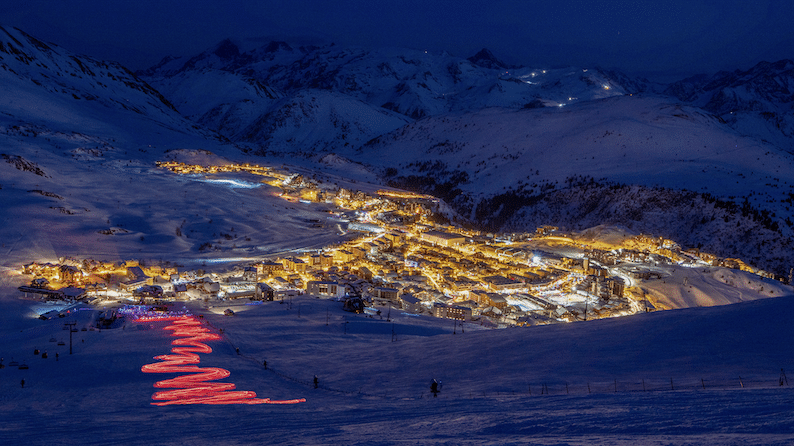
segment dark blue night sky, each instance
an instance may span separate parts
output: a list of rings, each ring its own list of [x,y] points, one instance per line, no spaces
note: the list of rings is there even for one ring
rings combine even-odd
[[[119,61],[134,69],[148,67],[167,55],[193,55],[229,36],[249,48],[272,39],[360,46],[390,46],[449,52],[466,58],[485,46],[508,63],[535,66],[600,66],[667,81],[701,72],[712,73],[721,69],[745,69],[759,61],[794,58],[794,2],[783,0],[677,0],[655,1],[629,0],[480,1],[466,0],[428,0],[370,1],[354,0],[228,1],[176,0],[160,1],[96,0],[71,1],[28,0],[5,3],[0,23],[18,27],[31,34],[77,52]]]

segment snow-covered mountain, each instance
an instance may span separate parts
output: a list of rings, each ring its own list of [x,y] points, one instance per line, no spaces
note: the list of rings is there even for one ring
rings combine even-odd
[[[12,28],[0,28],[0,73],[2,77],[3,93],[0,103],[5,114],[32,119],[56,120],[70,115],[63,112],[60,117],[55,111],[68,108],[77,101],[89,102],[102,106],[92,108],[113,113],[123,113],[129,111],[177,128],[190,127],[163,95],[141,80],[130,71],[117,63],[98,61],[86,56],[73,55],[56,46],[47,44],[19,30]],[[85,116],[82,118],[108,122],[107,116],[101,113],[96,116]]]
[[[702,108],[720,117],[732,127],[741,133],[768,141],[790,152],[794,152],[794,60],[781,60],[776,62],[761,62],[746,71],[720,72],[712,76],[698,76],[673,83],[664,91],[685,102]]]
[[[306,218],[317,218],[319,210],[308,206],[296,211],[259,180],[250,181],[247,188],[233,188],[223,182],[204,182],[163,173],[154,163],[170,159],[217,164],[246,161],[243,152],[213,131],[182,116],[160,93],[121,66],[70,53],[52,44],[44,43],[16,29],[2,28],[0,32],[0,132],[0,237],[5,264],[21,264],[36,259],[56,260],[60,257],[81,256],[112,259],[173,257],[168,261],[199,262],[209,254],[197,251],[200,246],[214,245],[212,257],[238,257],[339,241],[337,234],[307,227]]]
[[[506,107],[513,108],[553,106],[613,96],[632,92],[598,69],[535,69],[506,66],[485,49],[469,59],[406,49],[386,49],[374,51],[334,46],[294,48],[283,42],[273,42],[248,52],[241,52],[233,42],[225,40],[212,49],[186,60],[170,58],[139,74],[167,96],[180,111],[235,141],[254,143],[266,151],[288,150],[297,153],[313,152],[319,149],[342,152],[351,147],[356,148],[370,139],[399,127],[408,121],[455,111],[474,111],[487,107]],[[326,113],[319,123],[313,102],[338,102],[347,113]],[[315,139],[295,136],[317,133],[316,128],[330,126],[338,136]],[[278,118],[288,111],[294,130],[287,130],[271,120]]]
[[[12,29],[3,42],[3,73],[10,92],[2,98],[9,136],[29,135],[12,127],[21,123],[35,135],[79,131],[134,163],[151,164],[170,149],[207,149],[229,159],[282,162],[288,160],[323,169],[380,175],[385,183],[436,194],[452,204],[460,221],[495,230],[525,231],[547,222],[576,230],[604,223],[622,225],[633,231],[654,233],[724,256],[740,256],[785,276],[792,263],[792,158],[785,147],[742,130],[755,110],[776,108],[785,122],[790,63],[762,64],[747,73],[724,74],[712,80],[691,80],[672,85],[661,95],[663,88],[611,71],[582,68],[537,69],[506,66],[486,49],[467,59],[412,50],[386,49],[369,51],[334,46],[300,47],[277,41],[247,52],[228,40],[192,58],[168,58],[137,77],[119,66],[73,55]],[[43,172],[56,171],[32,152],[7,153],[17,165],[39,166]],[[746,110],[731,123],[724,110]],[[239,145],[219,144],[218,133]],[[727,90],[736,92],[729,106]],[[135,156],[123,147],[135,147]]]

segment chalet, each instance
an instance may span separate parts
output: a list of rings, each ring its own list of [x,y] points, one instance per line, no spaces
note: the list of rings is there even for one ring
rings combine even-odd
[[[243,281],[252,282],[256,282],[257,278],[257,269],[254,267],[245,267],[242,277]]]
[[[146,285],[136,289],[133,293],[133,296],[142,300],[157,300],[163,298],[163,289],[159,286],[150,285]]]
[[[49,281],[45,278],[36,278],[31,282],[30,287],[35,288],[41,288],[39,289],[47,288],[49,285]]]
[[[77,267],[73,266],[65,265],[61,265],[59,268],[59,280],[64,283],[73,283],[79,280],[82,276],[82,272]]]
[[[274,291],[272,287],[265,283],[256,283],[254,298],[265,301],[272,301],[274,298]]]
[[[174,292],[176,298],[179,299],[188,299],[189,297],[187,293],[188,287],[187,289],[187,284],[183,283],[179,283],[181,284],[175,284],[173,287],[173,294]]]
[[[152,278],[147,276],[142,270],[139,266],[127,267],[127,280],[121,283],[122,288],[128,291],[131,291],[144,286],[153,284]]]

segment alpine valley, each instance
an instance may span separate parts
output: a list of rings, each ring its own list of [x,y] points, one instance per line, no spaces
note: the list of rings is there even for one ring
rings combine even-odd
[[[115,224],[109,215],[88,212],[118,198],[64,191],[134,176],[157,160],[200,149],[232,161],[293,165],[430,194],[448,202],[447,217],[457,223],[491,231],[533,231],[538,225],[551,224],[567,230],[580,230],[598,225],[619,225],[635,233],[650,233],[721,256],[736,257],[783,277],[794,264],[792,233],[794,126],[794,63],[787,60],[660,85],[595,67],[508,67],[486,49],[467,59],[406,49],[365,50],[353,48],[296,46],[276,41],[244,53],[229,39],[193,57],[169,57],[148,70],[134,73],[117,64],[73,54],[14,29],[3,29],[1,45],[3,90],[2,109],[5,166],[2,183],[6,197],[17,192],[26,198],[45,181],[63,199],[56,208],[69,208],[88,230]],[[174,231],[149,224],[138,235],[166,240]],[[24,213],[7,212],[3,232],[19,230]],[[9,206],[39,206],[54,200],[43,196],[36,200],[11,200]],[[163,218],[179,225],[184,218],[168,210]],[[13,170],[37,165],[39,174]],[[124,174],[107,175],[108,165]]]
[[[0,412],[2,444],[617,444],[791,444],[794,430],[791,390],[784,370],[792,368],[792,274],[794,262],[794,61],[784,60],[662,84],[597,67],[510,66],[485,49],[467,58],[412,49],[297,45],[277,40],[251,50],[227,39],[200,54],[166,58],[149,69],[134,72],[117,63],[76,54],[14,28],[0,27]]]

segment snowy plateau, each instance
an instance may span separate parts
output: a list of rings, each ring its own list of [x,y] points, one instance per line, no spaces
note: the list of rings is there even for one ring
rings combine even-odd
[[[278,41],[246,52],[229,40],[193,57],[171,57],[137,74],[118,64],[72,53],[13,28],[0,28],[0,322],[0,441],[4,444],[648,444],[794,444],[794,394],[784,372],[794,370],[793,304],[789,273],[794,265],[792,207],[794,203],[794,62],[788,60],[661,85],[594,67],[509,67],[485,50],[469,58],[411,50],[297,46]],[[475,321],[457,322],[395,309],[357,314],[344,311],[340,302],[299,294],[282,301],[177,302],[171,319],[126,316],[123,323],[97,328],[101,316],[114,308],[26,299],[18,289],[31,281],[22,266],[75,259],[167,265],[183,271],[227,272],[241,265],[310,252],[345,243],[359,236],[328,219],[338,208],[327,202],[283,199],[279,188],[251,173],[175,174],[157,165],[164,162],[205,166],[254,165],[369,195],[383,189],[433,195],[435,217],[447,227],[494,234],[534,233],[536,228],[552,224],[572,240],[604,243],[647,235],[723,259],[738,259],[748,268],[663,266],[647,295],[669,311],[522,328],[492,329]],[[223,380],[257,404],[156,405],[153,396],[175,382],[143,371],[170,354],[227,374]],[[189,349],[180,351],[180,327],[201,326]],[[436,396],[431,393],[432,380],[442,383]]]

